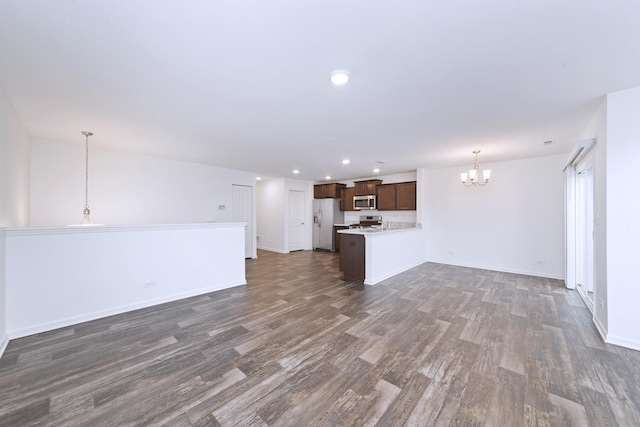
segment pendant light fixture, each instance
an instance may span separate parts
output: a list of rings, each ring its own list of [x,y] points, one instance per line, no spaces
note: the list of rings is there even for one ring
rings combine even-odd
[[[82,221],[80,225],[93,225],[93,224],[90,218],[90,211],[88,201],[88,193],[89,171],[89,147],[88,142],[89,136],[93,136],[93,132],[85,131],[80,132],[85,136],[85,202],[83,212],[83,217]]]
[[[491,170],[485,170],[482,172],[483,180],[484,181],[480,182],[480,173],[478,161],[478,155],[480,152],[480,150],[476,150],[472,152],[475,156],[475,160],[473,169],[469,170],[468,173],[461,173],[461,179],[462,183],[466,186],[484,186],[489,182],[491,174]]]

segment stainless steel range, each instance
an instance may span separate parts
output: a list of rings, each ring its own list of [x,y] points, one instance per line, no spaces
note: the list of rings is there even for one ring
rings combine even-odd
[[[350,228],[364,229],[369,228],[377,228],[382,229],[382,216],[378,215],[360,215],[358,224],[350,224]]]

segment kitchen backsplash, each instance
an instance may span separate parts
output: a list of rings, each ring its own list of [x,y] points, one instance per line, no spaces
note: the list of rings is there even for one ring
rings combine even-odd
[[[358,223],[360,215],[382,215],[382,222],[387,222],[416,223],[416,211],[387,211],[368,210],[364,211],[344,211],[344,224],[351,224]]]

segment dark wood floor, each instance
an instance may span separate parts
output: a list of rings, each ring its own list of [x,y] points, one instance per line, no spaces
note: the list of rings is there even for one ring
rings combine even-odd
[[[189,426],[268,426],[461,425],[640,426],[640,353],[602,343],[591,321],[591,316],[575,291],[567,291],[560,281],[427,263],[372,287],[341,281],[336,254],[304,251],[284,255],[260,251],[258,260],[247,260],[247,285],[11,341],[0,363],[0,426],[46,425],[99,426],[148,425]]]

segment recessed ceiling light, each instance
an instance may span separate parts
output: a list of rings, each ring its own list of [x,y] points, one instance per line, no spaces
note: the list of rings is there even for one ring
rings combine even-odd
[[[350,76],[348,72],[343,70],[335,70],[337,71],[333,71],[330,75],[330,80],[334,85],[338,85],[338,86],[346,84],[349,80]]]
[[[326,180],[330,180],[331,178],[332,177],[328,175],[326,176],[325,177]]]
[[[262,177],[258,176],[257,175],[256,180],[260,181],[262,179],[260,178]]]
[[[348,159],[344,159],[343,161],[342,159],[342,164],[346,165],[350,163],[350,160]]]
[[[380,171],[380,169],[378,168],[374,168],[373,171],[375,173],[379,173]]]
[[[291,172],[293,172],[293,174],[298,174],[301,172],[299,170],[295,169]]]

